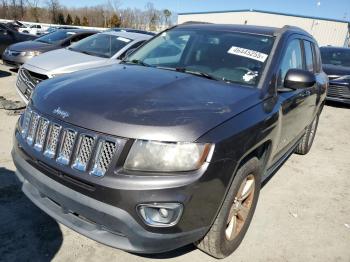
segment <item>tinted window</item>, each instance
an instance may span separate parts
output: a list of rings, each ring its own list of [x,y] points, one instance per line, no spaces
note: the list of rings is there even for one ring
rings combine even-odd
[[[290,42],[287,48],[281,63],[279,75],[279,82],[280,86],[283,86],[284,79],[289,69],[303,69],[303,62],[300,41],[296,39]]]
[[[129,62],[137,61],[141,61],[146,64],[166,70],[176,70],[191,74],[204,76],[204,74],[218,80],[256,86],[272,47],[274,41],[273,37],[259,35],[230,32],[226,32],[211,30],[194,30],[174,29],[161,34],[154,38],[134,53],[128,58]]]
[[[311,42],[307,41],[304,41],[305,59],[306,65],[306,69],[311,72],[314,72],[314,66],[313,51]]]
[[[321,72],[322,63],[321,58],[320,50],[318,46],[314,44],[313,43],[313,48],[315,56],[316,66],[316,72]]]
[[[330,64],[348,67],[350,67],[350,49],[341,49],[325,48],[321,48],[321,50],[322,62],[325,64]]]
[[[97,34],[92,36],[91,36],[71,45],[69,49],[73,51],[84,53],[90,55],[97,56],[105,58],[110,58],[113,56],[124,47],[133,40],[127,38],[114,35],[104,34]]]
[[[58,43],[63,40],[70,37],[71,36],[75,34],[75,32],[72,32],[59,30],[45,35],[37,39],[36,40],[36,41],[41,42],[52,44]]]

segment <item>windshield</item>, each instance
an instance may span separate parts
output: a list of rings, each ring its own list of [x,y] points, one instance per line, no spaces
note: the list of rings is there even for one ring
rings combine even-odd
[[[76,43],[70,46],[69,49],[70,50],[83,53],[90,55],[95,56],[106,58],[110,58],[132,41],[131,39],[114,35],[104,34],[96,34],[83,40]]]
[[[256,86],[264,66],[273,44],[274,38],[267,36],[240,33],[221,31],[196,30],[174,29],[163,33],[132,54],[125,62],[157,67],[163,69],[174,70],[196,75],[210,79]]]
[[[322,63],[325,64],[340,65],[338,66],[350,67],[350,49],[335,49],[325,48],[321,48],[321,53]]]
[[[64,31],[59,30],[51,33],[49,33],[37,39],[36,40],[36,41],[50,44],[54,44],[58,43],[67,38],[75,34],[75,32],[71,32],[63,30]]]

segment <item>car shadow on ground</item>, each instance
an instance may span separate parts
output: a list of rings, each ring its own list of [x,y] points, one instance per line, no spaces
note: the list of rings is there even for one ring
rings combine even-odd
[[[326,105],[329,106],[339,108],[350,109],[350,104],[343,103],[339,102],[331,101],[326,101]]]
[[[10,72],[0,70],[0,78],[8,77],[12,75]]]
[[[51,261],[60,248],[63,240],[62,233],[57,222],[50,217],[34,205],[22,192],[20,187],[20,183],[16,178],[14,172],[0,166],[0,261]]]

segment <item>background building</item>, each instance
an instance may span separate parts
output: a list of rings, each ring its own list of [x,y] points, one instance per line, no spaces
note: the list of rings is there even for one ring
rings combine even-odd
[[[183,13],[178,14],[178,22],[179,24],[190,21],[195,21],[228,24],[243,24],[267,26],[278,27],[282,27],[285,25],[291,25],[300,27],[312,34],[318,42],[320,46],[330,45],[335,46],[349,46],[349,40],[350,22],[341,20],[329,19],[317,17],[304,16],[289,14],[256,10],[250,9],[252,10],[233,10],[227,11],[205,12]]]

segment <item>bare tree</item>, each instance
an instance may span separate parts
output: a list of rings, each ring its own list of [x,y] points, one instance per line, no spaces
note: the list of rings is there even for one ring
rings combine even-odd
[[[53,23],[57,23],[58,21],[58,17],[60,10],[60,5],[59,0],[47,0],[47,4],[48,10],[50,14],[51,18],[51,22]]]
[[[40,10],[39,7],[39,0],[28,0],[27,3],[29,7],[29,12],[32,17],[33,18],[35,22],[39,22],[40,21],[39,10]]]

